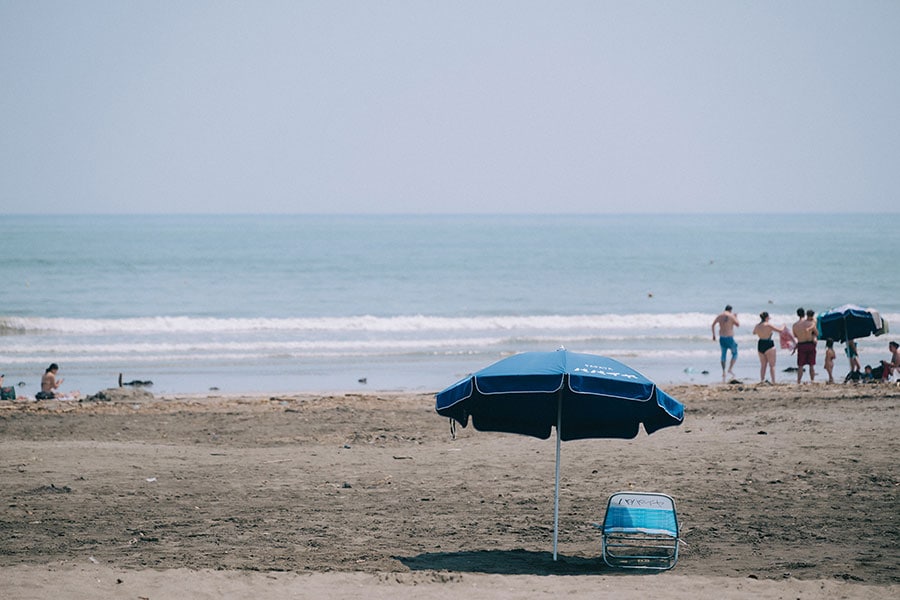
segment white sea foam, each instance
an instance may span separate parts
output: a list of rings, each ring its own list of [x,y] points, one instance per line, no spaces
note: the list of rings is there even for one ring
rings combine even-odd
[[[105,319],[86,319],[31,317],[0,317],[0,331],[12,332],[52,332],[82,334],[130,334],[135,335],[161,333],[233,333],[270,331],[293,332],[349,332],[421,333],[431,331],[451,332],[456,331],[575,331],[586,330],[609,331],[642,331],[656,329],[706,330],[715,315],[703,313],[642,313],[638,314],[527,315],[455,317],[416,315],[383,317],[367,315],[344,317],[289,318],[209,318],[166,316],[139,318]]]
[[[162,342],[126,343],[63,343],[32,342],[15,345],[14,353],[41,355],[49,351],[71,355],[90,353],[98,355],[127,355],[134,354],[145,355],[151,353],[162,355],[209,355],[221,352],[260,354],[289,354],[297,352],[352,351],[406,351],[411,350],[424,351],[457,347],[480,346],[502,343],[503,338],[455,338],[451,339],[426,339],[404,340],[400,339],[350,340],[281,341],[229,342],[204,341],[177,343]]]
[[[175,354],[168,352],[116,353],[93,349],[70,353],[60,352],[63,358],[58,360],[66,365],[79,364],[118,364],[130,367],[138,365],[169,365],[187,360],[194,362],[229,362],[259,361],[268,359],[287,360],[372,358],[373,354],[361,348],[340,348],[297,349],[279,352],[223,351],[198,354]],[[581,351],[619,357],[641,357],[648,360],[679,359],[689,363],[693,360],[710,358],[718,356],[718,350],[636,350],[631,347],[597,349],[587,348]],[[428,349],[411,347],[403,348],[395,347],[390,350],[384,349],[375,356],[383,358],[406,356],[463,356],[475,354],[469,350]],[[4,358],[6,364],[31,364],[38,359],[37,355],[18,354]]]

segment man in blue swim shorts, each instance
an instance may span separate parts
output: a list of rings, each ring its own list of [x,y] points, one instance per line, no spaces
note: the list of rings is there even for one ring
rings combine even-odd
[[[712,338],[714,342],[717,339],[716,334],[716,326],[718,323],[719,329],[719,341],[721,352],[722,381],[726,382],[726,367],[727,355],[730,350],[731,354],[731,360],[727,372],[733,378],[735,377],[733,370],[738,354],[738,346],[734,338],[734,328],[740,326],[736,313],[732,312],[732,305],[726,305],[725,310],[715,318],[712,324]]]

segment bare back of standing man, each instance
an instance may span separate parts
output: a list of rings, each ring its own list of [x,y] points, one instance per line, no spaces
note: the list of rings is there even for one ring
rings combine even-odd
[[[734,339],[734,328],[740,326],[736,313],[732,312],[732,305],[726,305],[725,310],[715,318],[712,324],[712,340],[716,341],[716,326],[718,323],[719,329],[719,341],[721,352],[722,381],[726,382],[726,367],[727,353],[731,351],[731,360],[728,369],[728,374],[733,378],[735,377],[733,370],[738,354],[738,346]]]
[[[815,373],[817,334],[817,329],[813,310],[804,311],[804,308],[797,308],[798,319],[792,326],[792,332],[797,340],[797,384],[801,383],[803,373],[806,365],[810,366],[810,381],[814,383]]]

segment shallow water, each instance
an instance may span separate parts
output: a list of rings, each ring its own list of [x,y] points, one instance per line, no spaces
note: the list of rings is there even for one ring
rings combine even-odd
[[[32,394],[47,363],[58,362],[67,388],[90,392],[115,384],[119,372],[127,380],[153,380],[155,392],[200,392],[215,386],[224,391],[298,391],[364,389],[436,390],[510,352],[567,348],[615,357],[661,383],[719,381],[718,345],[710,339],[710,322],[727,302],[740,313],[738,377],[754,380],[759,376],[752,327],[759,311],[768,310],[776,323],[791,323],[798,304],[819,311],[849,302],[878,308],[889,321],[900,322],[900,284],[877,268],[897,234],[900,216],[725,216],[60,216],[4,216],[5,234],[0,240],[0,339],[6,383],[24,381]],[[887,337],[859,340],[863,363],[886,357]],[[792,356],[779,354],[780,365],[789,366]]]

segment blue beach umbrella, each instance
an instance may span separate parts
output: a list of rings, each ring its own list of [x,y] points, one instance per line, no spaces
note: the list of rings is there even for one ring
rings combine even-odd
[[[863,308],[856,305],[848,304],[837,308],[829,309],[817,317],[817,332],[820,339],[830,338],[836,341],[846,343],[850,340],[869,336],[873,334],[878,336],[888,332],[888,323],[880,317],[879,312],[871,308]],[[852,366],[852,357],[848,350],[848,357]]]
[[[830,338],[839,342],[845,342],[850,339],[866,337],[873,334],[877,337],[888,331],[887,322],[882,319],[877,311],[871,308],[864,308],[850,304],[831,309],[817,316],[817,323],[818,335],[820,339]]]
[[[642,422],[648,434],[665,427],[679,425],[683,420],[684,406],[635,370],[610,358],[560,349],[554,352],[527,352],[505,358],[457,382],[436,395],[437,414],[451,418],[466,427],[470,417],[477,430],[515,433],[548,439],[554,426],[556,430],[556,484],[554,504],[553,560],[557,558],[559,511],[560,441],[595,438],[615,438],[630,439],[636,437]]]

